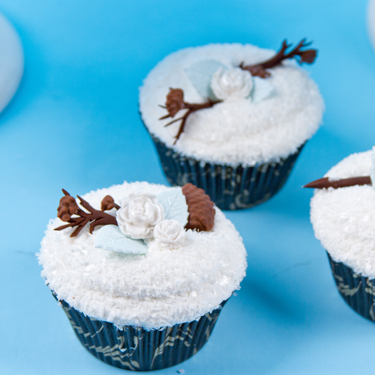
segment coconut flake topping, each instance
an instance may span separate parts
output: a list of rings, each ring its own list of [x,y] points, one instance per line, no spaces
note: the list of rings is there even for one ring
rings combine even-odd
[[[74,228],[68,228],[62,231],[53,230],[63,222],[59,219],[51,220],[41,245],[39,260],[43,268],[42,275],[51,290],[57,294],[58,299],[64,300],[78,310],[94,318],[114,323],[118,328],[126,325],[141,326],[147,329],[155,329],[180,323],[192,321],[219,307],[221,302],[229,298],[235,289],[239,289],[239,284],[245,275],[246,263],[246,252],[240,236],[232,224],[217,207],[213,229],[207,232],[181,231],[182,225],[171,220],[156,225],[154,229],[155,240],[149,240],[147,254],[135,255],[122,253],[95,247],[95,238],[102,230],[95,231],[90,235],[88,226],[84,227],[76,238],[69,237]],[[157,195],[174,188],[142,182],[137,182],[94,191],[82,197],[99,210],[102,199],[108,194],[118,202],[124,197],[132,194]]]
[[[375,191],[372,185],[353,186],[336,189],[331,188],[319,190],[315,190],[311,203],[311,219],[316,237],[320,240],[323,246],[336,262],[343,262],[357,273],[366,277],[375,278]],[[325,176],[331,179],[341,179],[359,176],[370,176],[372,151],[350,155],[331,169]]]
[[[237,100],[226,100],[211,107],[191,114],[188,119],[183,133],[177,143],[173,146],[179,125],[177,122],[165,128],[170,119],[159,121],[165,114],[165,109],[158,107],[164,103],[170,88],[179,88],[183,90],[185,101],[191,103],[204,103],[208,99],[201,95],[185,70],[200,61],[215,61],[228,68],[238,67],[242,62],[246,65],[258,63],[273,56],[275,52],[250,45],[232,44],[212,44],[205,46],[180,50],[166,57],[150,72],[140,90],[140,110],[144,121],[149,131],[168,146],[185,155],[204,161],[230,165],[252,165],[263,162],[276,161],[293,153],[316,132],[321,122],[324,104],[316,84],[309,78],[308,74],[293,61],[285,61],[282,66],[273,67],[271,76],[266,79],[270,86],[266,91],[267,95],[261,95],[261,100],[252,100],[244,97]],[[249,83],[242,82],[240,86],[248,91]],[[232,83],[238,84],[236,78]]]

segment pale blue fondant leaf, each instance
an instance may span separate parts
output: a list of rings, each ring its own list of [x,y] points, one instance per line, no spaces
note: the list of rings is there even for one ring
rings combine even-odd
[[[375,189],[375,145],[372,149],[372,159],[371,172],[370,177],[371,175],[371,180],[373,188]]]
[[[262,101],[268,98],[273,94],[274,88],[270,82],[266,79],[261,78],[257,77],[253,77],[254,88],[253,89],[251,94],[252,102],[255,103]]]
[[[186,199],[182,192],[182,190],[180,187],[169,189],[161,193],[157,194],[158,202],[163,205],[164,209],[164,220],[175,220],[179,222],[183,227],[187,224],[188,215],[189,215],[188,211],[188,207],[186,203]]]
[[[193,85],[200,95],[205,98],[209,98],[213,100],[217,99],[214,94],[211,88],[211,79],[213,74],[221,67],[226,68],[222,63],[216,60],[200,60],[193,63],[184,69]]]
[[[136,240],[126,237],[121,231],[118,226],[112,225],[106,225],[96,232],[94,240],[95,247],[100,248],[105,250],[109,250],[126,254],[138,255],[147,253],[147,247],[142,240]]]

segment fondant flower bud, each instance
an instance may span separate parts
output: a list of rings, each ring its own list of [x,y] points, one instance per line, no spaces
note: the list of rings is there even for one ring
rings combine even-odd
[[[104,197],[101,202],[101,210],[104,211],[110,210],[113,208],[119,209],[119,207],[115,202],[112,196],[108,195]]]
[[[174,250],[179,248],[183,245],[185,241],[186,233],[183,227],[178,221],[174,220],[163,220],[155,226],[154,231],[154,235],[155,239],[160,247],[167,249]]]
[[[299,62],[302,63],[306,63],[310,64],[314,62],[317,55],[317,51],[313,49],[308,50],[302,51],[299,54],[300,57]]]

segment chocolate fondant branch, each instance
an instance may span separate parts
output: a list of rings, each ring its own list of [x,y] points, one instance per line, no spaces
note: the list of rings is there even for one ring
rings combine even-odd
[[[85,200],[78,195],[77,196],[80,202],[81,206],[82,206],[88,210],[90,212],[92,212],[96,210]]]
[[[88,211],[88,212],[81,209],[77,204],[75,200],[68,192],[63,189],[64,197],[60,199],[60,204],[58,208],[58,217],[63,221],[69,222],[67,224],[54,229],[58,231],[65,229],[69,227],[76,228],[70,236],[71,237],[77,236],[84,227],[90,222],[89,232],[92,233],[95,227],[99,225],[118,225],[115,217],[101,211],[95,209],[85,200],[79,196],[77,196],[80,202],[80,205]],[[72,217],[72,215],[77,215],[77,217]]]
[[[160,117],[159,120],[161,120],[166,119],[171,117],[168,113],[167,115]]]
[[[199,110],[213,107],[213,106],[218,103],[222,100],[214,101],[208,99],[208,101],[204,103],[199,104],[189,103],[184,101],[184,93],[182,89],[176,89],[170,88],[166,101],[165,106],[159,106],[168,110],[168,114],[158,119],[163,120],[169,118],[173,118],[180,110],[187,109],[186,113],[182,117],[172,120],[164,126],[168,126],[176,122],[181,121],[179,129],[175,137],[174,145],[177,142],[184,130],[186,122],[191,113],[195,112]]]
[[[370,185],[372,184],[370,176],[362,176],[360,177],[355,177],[344,179],[335,180],[331,180],[327,177],[316,180],[311,182],[304,186],[302,187],[307,188],[313,188],[322,189],[331,187],[335,189],[343,187],[347,187],[359,185],[359,186],[366,185]]]
[[[302,39],[297,45],[294,49],[287,53],[286,52],[293,44],[288,44],[286,40],[283,41],[280,50],[270,59],[260,63],[246,66],[242,62],[239,66],[241,69],[249,71],[253,76],[257,76],[261,78],[266,78],[270,76],[270,73],[266,70],[277,66],[281,64],[283,60],[289,59],[296,58],[299,64],[306,63],[311,64],[315,61],[317,54],[317,49],[303,49],[310,46],[313,42],[306,42],[306,39]]]
[[[175,145],[178,140],[183,132],[185,128],[186,123],[188,116],[194,111],[190,111],[190,110],[186,112],[186,114],[180,119],[182,120],[180,126],[176,135],[175,138],[173,145]]]
[[[163,126],[165,127],[169,126],[176,122],[184,119],[184,115],[183,117],[181,117],[171,121],[165,125]],[[163,118],[159,118],[162,119],[167,118],[165,117],[161,117]],[[168,117],[170,117],[169,115]]]

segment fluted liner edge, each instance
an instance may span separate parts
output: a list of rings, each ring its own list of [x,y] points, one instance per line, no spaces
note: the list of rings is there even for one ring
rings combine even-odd
[[[352,309],[365,318],[375,322],[375,313],[374,309],[375,301],[374,297],[375,295],[375,280],[364,277],[356,273],[349,267],[342,263],[334,261],[328,253],[327,253],[334,279],[339,292],[345,301]]]
[[[249,167],[223,165],[200,161],[193,158],[182,155],[166,145],[158,138],[150,133],[158,152],[162,168],[169,183],[173,186],[182,186],[187,183],[191,183],[204,190],[218,207],[224,210],[234,210],[253,207],[269,199],[281,189],[287,180],[290,173],[299,155],[303,148],[304,144],[294,153],[285,158],[275,162],[265,163]]]
[[[188,359],[199,351],[205,344],[211,335],[222,308],[227,301],[222,302],[220,308],[204,315],[196,321],[176,325],[159,330],[147,331],[141,327],[127,326],[119,329],[112,323],[102,321],[89,317],[75,309],[64,301],[59,301],[70,322],[77,337],[83,346],[95,357],[108,364],[123,369],[137,371],[145,371],[162,369],[176,365]]]

